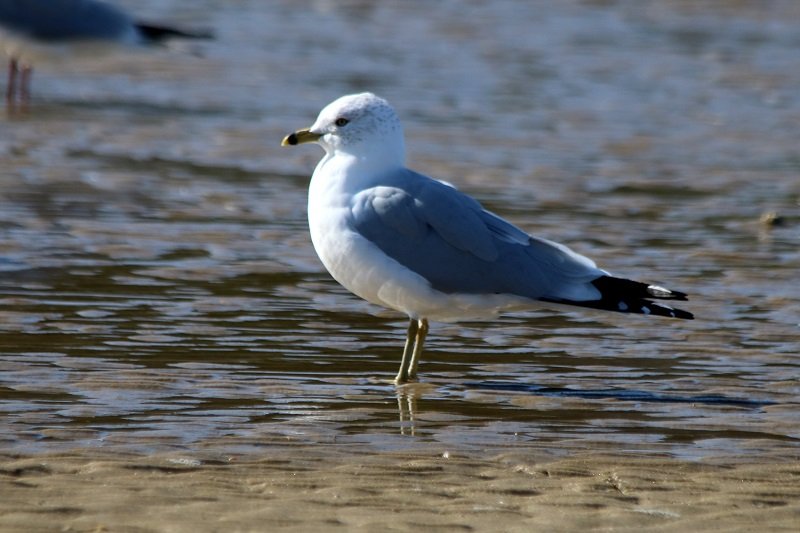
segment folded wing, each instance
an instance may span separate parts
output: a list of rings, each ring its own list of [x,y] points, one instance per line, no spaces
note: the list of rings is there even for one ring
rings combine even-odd
[[[405,175],[386,180],[385,184],[365,190],[354,196],[351,208],[353,228],[394,260],[425,278],[435,289],[448,293],[489,294],[511,294],[533,299],[588,300],[601,298],[600,290],[590,282],[606,274],[590,260],[557,243],[533,237],[494,214],[483,209],[478,202],[448,185],[405,169]]]

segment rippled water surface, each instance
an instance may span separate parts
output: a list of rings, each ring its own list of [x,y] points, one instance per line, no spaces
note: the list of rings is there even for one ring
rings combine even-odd
[[[139,451],[211,448],[246,452],[295,441],[387,450],[432,445],[462,452],[524,447],[556,455],[580,448],[715,459],[763,454],[794,457],[800,449],[800,207],[800,6],[795,2],[571,1],[567,2],[165,1],[125,2],[144,17],[215,29],[216,41],[165,50],[44,66],[35,71],[34,98],[26,109],[9,109],[0,120],[0,443],[6,450],[44,451],[75,447],[117,447]],[[322,270],[307,235],[305,204],[308,177],[322,152],[315,147],[279,148],[282,135],[311,124],[319,108],[342,93],[374,90],[394,103],[405,123],[411,167],[452,182],[529,232],[569,244],[611,271],[689,292],[695,322],[566,310],[509,315],[487,323],[433,324],[421,368],[421,383],[397,389],[390,381],[398,367],[406,320],[350,296]]]

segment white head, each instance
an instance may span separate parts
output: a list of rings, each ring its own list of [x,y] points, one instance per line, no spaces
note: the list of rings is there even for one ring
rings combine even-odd
[[[324,148],[329,156],[345,154],[361,159],[380,159],[387,164],[403,165],[405,154],[402,128],[397,114],[387,101],[371,93],[361,93],[341,97],[328,105],[321,111],[316,121],[310,128],[297,131],[287,136],[282,142],[284,146],[312,142],[316,142]]]

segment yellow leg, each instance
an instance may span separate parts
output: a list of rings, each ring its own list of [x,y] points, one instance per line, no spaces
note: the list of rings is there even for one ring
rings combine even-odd
[[[419,324],[416,319],[411,319],[407,331],[407,337],[399,371],[394,381],[397,384],[406,383],[409,379],[409,369],[412,364],[415,351],[415,345]]]
[[[6,100],[9,105],[11,105],[15,99],[16,95],[17,82],[19,71],[19,67],[18,60],[14,58],[9,59],[8,72],[8,79],[6,93]]]
[[[415,380],[417,376],[417,369],[422,353],[424,344],[429,328],[427,319],[422,319],[418,321],[418,328],[411,361],[409,366],[408,379]]]
[[[19,88],[20,93],[20,97],[23,103],[27,103],[30,99],[30,90],[32,74],[33,70],[30,65],[24,65],[21,69],[20,81]]]

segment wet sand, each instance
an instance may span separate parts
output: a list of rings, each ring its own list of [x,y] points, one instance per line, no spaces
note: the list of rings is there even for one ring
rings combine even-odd
[[[585,454],[560,459],[515,453],[476,457],[434,451],[362,454],[336,446],[299,446],[254,456],[110,455],[88,451],[34,456],[3,456],[0,465],[0,531],[27,531],[331,531],[426,530],[449,531],[573,531],[585,530],[646,531],[795,531],[800,521],[800,461],[785,460],[732,464],[707,464],[664,458]]]

